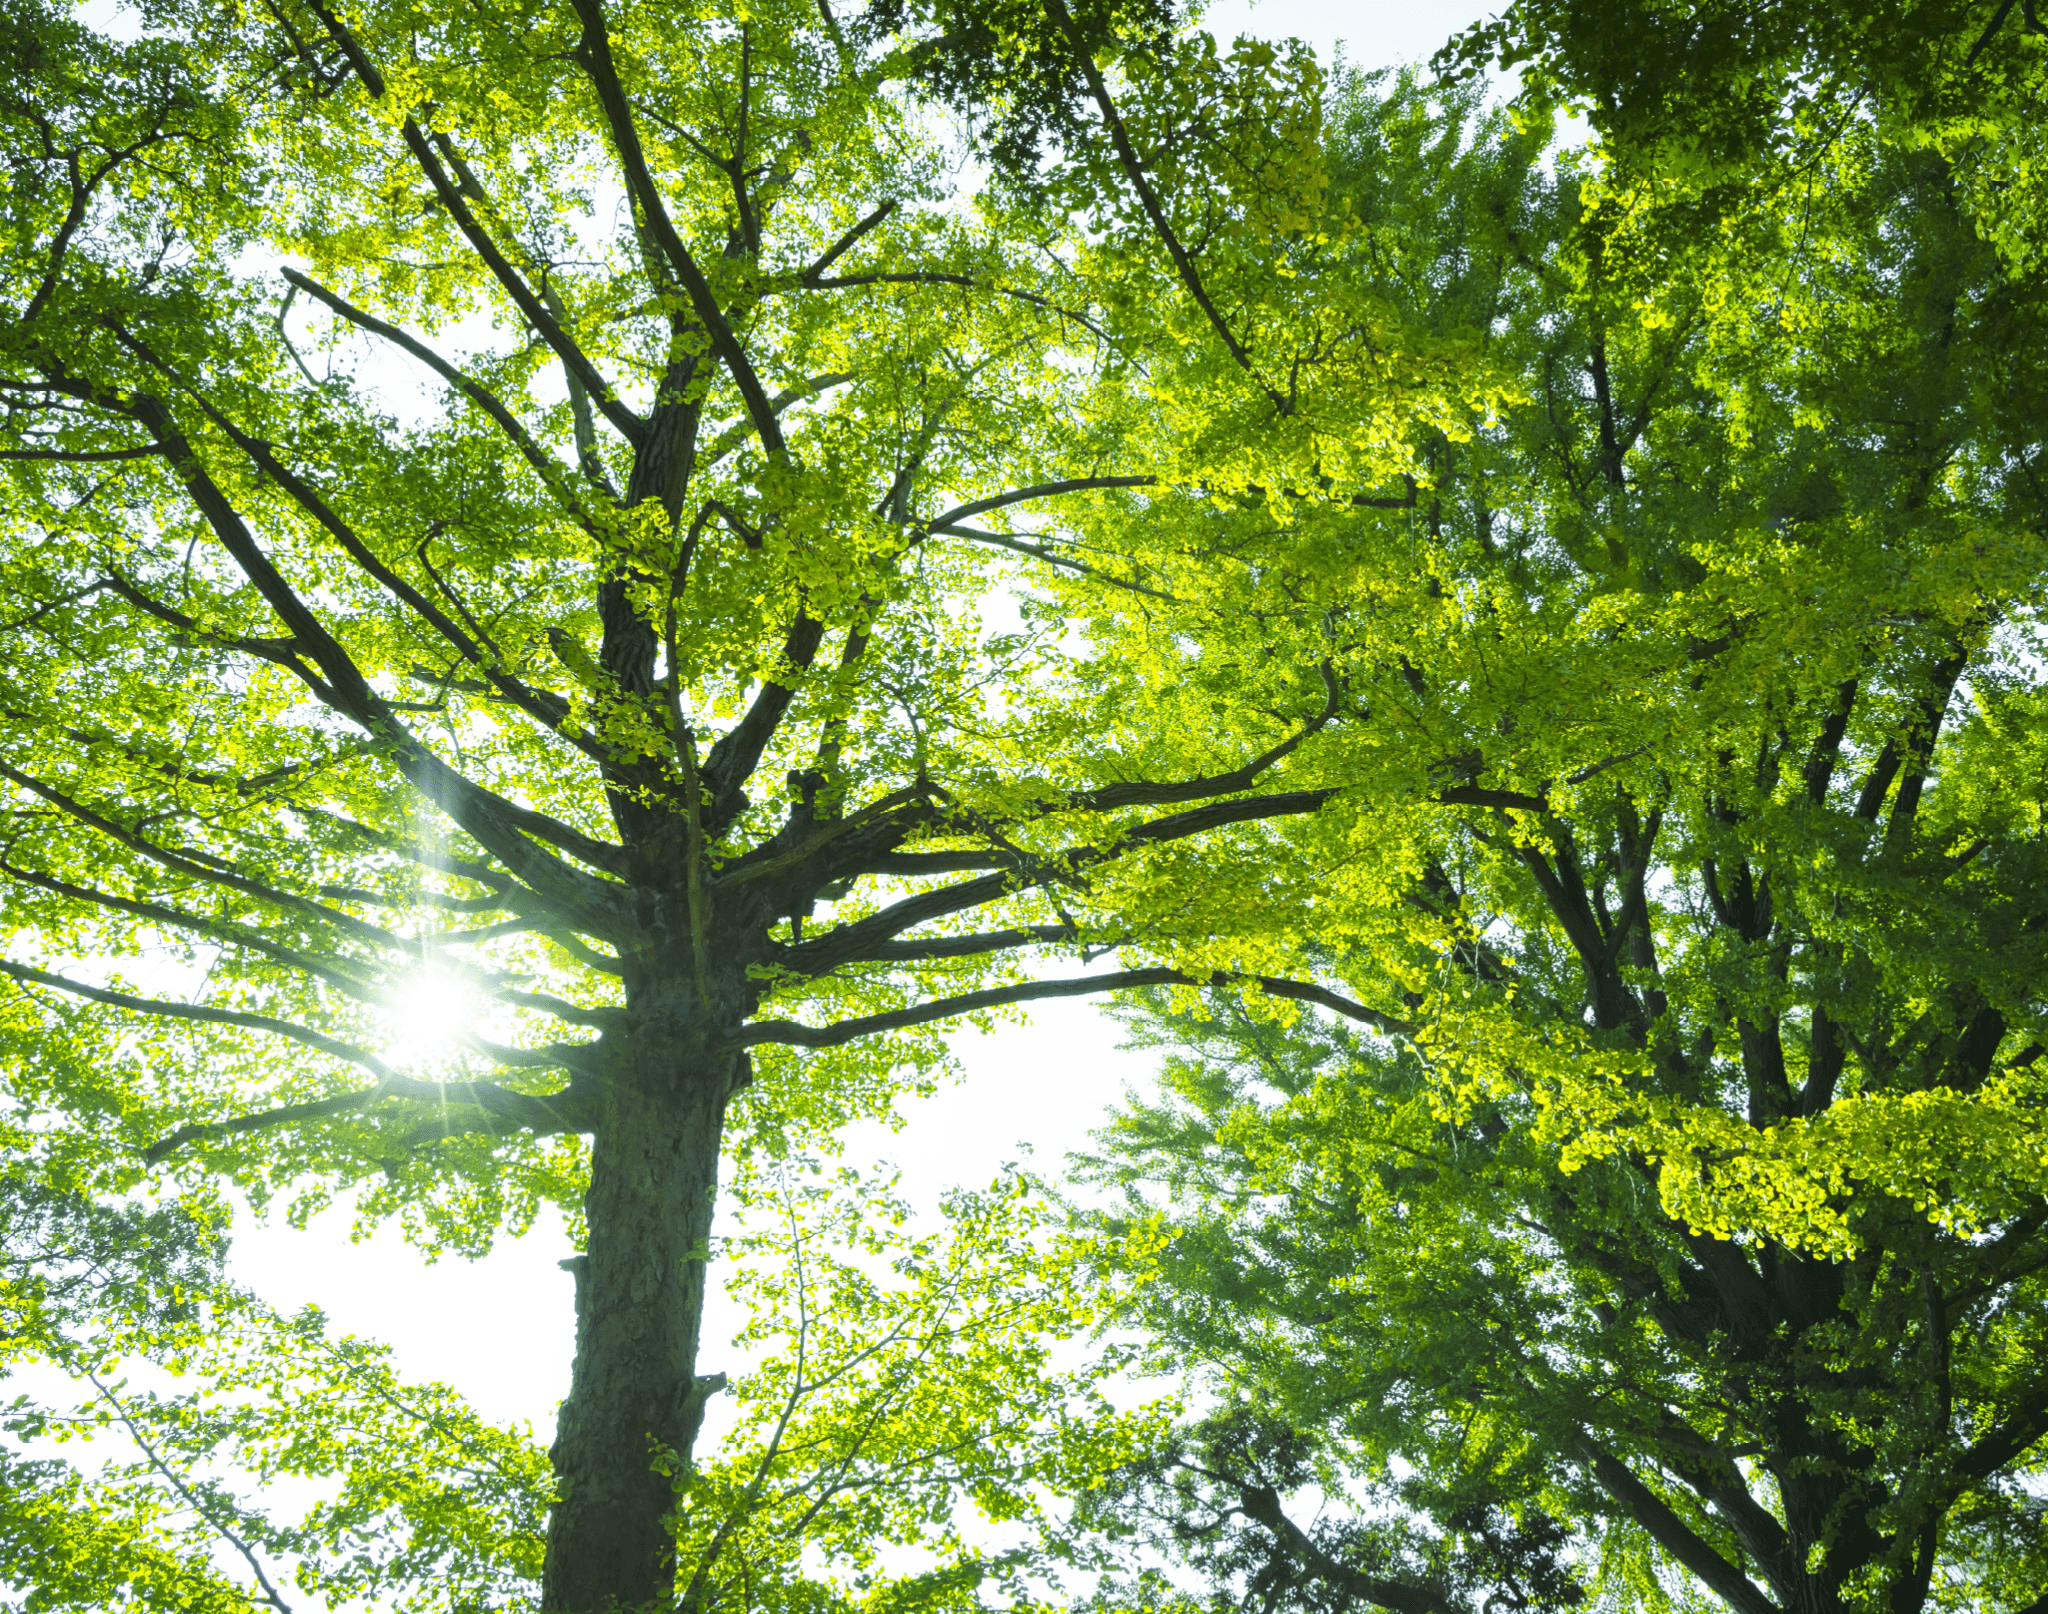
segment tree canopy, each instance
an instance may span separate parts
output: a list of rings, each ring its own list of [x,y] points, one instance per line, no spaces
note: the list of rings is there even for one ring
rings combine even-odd
[[[574,1612],[666,1602],[678,1575],[672,1514],[712,1379],[696,1372],[706,1253],[725,1137],[799,1148],[926,1077],[939,1023],[1037,997],[1209,978],[1214,916],[1181,910],[1189,857],[1257,869],[1272,821],[1330,803],[1289,773],[1345,704],[1316,599],[1260,602],[1301,637],[1236,674],[1218,626],[1242,605],[1216,567],[1300,498],[1391,498],[1417,418],[1455,419],[1492,384],[1465,344],[1383,317],[1385,267],[1362,235],[1312,229],[1321,185],[1316,66],[1301,50],[1219,52],[1154,8],[837,14],[818,5],[221,6],[143,5],[127,38],[32,4],[8,13],[9,237],[0,382],[6,413],[5,873],[23,1112],[52,1173],[120,1191],[146,1166],[204,1199],[221,1179],[307,1207],[348,1188],[436,1248],[475,1250],[555,1202],[579,1225],[577,1367],[558,1425],[542,1606]],[[474,999],[461,1057],[431,1069],[386,1057],[379,1016],[421,990]],[[948,183],[943,111],[1007,83],[982,132],[1005,181],[972,197]],[[1106,593],[1148,602],[1144,632],[1103,639],[1082,620]],[[1045,978],[1046,960],[1109,950],[1126,968]],[[1269,968],[1255,982],[1280,993],[1324,990]]]
[[[122,1490],[39,1470],[10,1540],[72,1539],[70,1598],[284,1603],[263,1552],[298,1554],[314,1594],[537,1600],[541,1609],[958,1605],[1036,1597],[1029,1562],[988,1563],[945,1519],[963,1497],[1084,1552],[1046,1487],[1205,1565],[1224,1603],[1449,1610],[1710,1596],[1748,1612],[2024,1605],[2043,1566],[2027,1480],[2048,1421],[2036,1263],[2042,1238],[2041,275],[2025,193],[2043,44],[2021,19],[1928,12],[1880,45],[1821,8],[1781,8],[1723,33],[1678,11],[1523,6],[1445,57],[1533,64],[1515,112],[1450,81],[1325,75],[1303,47],[1218,43],[1160,5],[380,4],[150,2],[121,37],[35,4],[8,13],[0,120],[11,184],[0,353],[10,658],[0,677],[10,1108],[21,1206],[95,1250],[151,1183],[182,1217],[160,1260],[87,1261],[109,1325],[21,1331],[48,1360],[139,1354],[211,1388],[99,1396],[146,1454]],[[872,1184],[810,1189],[789,1164],[935,1074],[941,1026],[1041,997],[1141,990],[1190,1054],[1096,1164],[1135,1209],[1063,1244],[1016,1184],[957,1201],[948,1236],[906,1235]],[[345,1191],[434,1250],[474,1252],[559,1205],[576,1228],[576,1371],[547,1457],[307,1319],[276,1318],[207,1277],[225,1184],[304,1212]],[[1176,1437],[1043,1347],[1111,1315],[1152,1330],[1158,1358],[1222,1396],[1216,1416]],[[738,1385],[737,1445],[700,1457],[703,1286],[713,1253],[745,1251],[768,1364]],[[193,1466],[233,1446],[258,1476],[342,1472],[341,1498],[285,1531]],[[446,1060],[395,1055],[387,1015],[424,991],[467,1007]],[[1303,1531],[1285,1493],[1311,1480],[1403,1509]],[[164,1532],[169,1495],[236,1552],[226,1570]],[[712,1239],[722,1160],[733,1200],[783,1222]],[[1183,1598],[1145,1574],[1093,1594],[1105,1608]],[[1548,151],[1557,106],[1588,108],[1594,145]],[[1622,74],[1634,25],[1682,45]],[[127,1581],[107,1578],[98,1540],[142,1543]],[[922,1544],[937,1567],[900,1576],[879,1542]]]
[[[1160,1280],[1137,1291],[1132,1319],[1218,1399],[1177,1443],[1126,1469],[1093,1504],[1207,1575],[1222,1607],[1428,1609],[1717,1606],[1739,1611],[2041,1609],[2048,1580],[2040,1507],[2048,1402],[2042,1060],[2040,283],[2006,216],[1979,211],[1971,166],[1865,86],[1837,84],[1825,127],[1794,122],[1783,151],[1700,153],[1674,117],[1638,126],[1607,102],[1609,142],[1488,199],[1481,153],[1514,149],[1500,125],[1417,172],[1414,101],[1364,97],[1333,131],[1335,183],[1429,197],[1453,227],[1433,296],[1476,299],[1528,388],[1488,427],[1431,451],[1427,514],[1380,539],[1387,624],[1376,680],[1352,673],[1362,715],[1327,739],[1324,763],[1376,788],[1362,822],[1305,821],[1267,894],[1276,931],[1321,945],[1323,978],[1380,1014],[1364,1030],[1324,1016],[1291,1025],[1230,993],[1159,998],[1139,1035],[1171,1053],[1163,1092],[1129,1106],[1089,1170],[1170,1237]],[[1588,61],[1564,28],[1551,84],[1583,85],[1624,59],[1709,101],[1720,80],[1632,46],[1591,10],[1562,12],[1615,54]],[[1997,70],[2039,72],[2040,45],[2018,38]]]

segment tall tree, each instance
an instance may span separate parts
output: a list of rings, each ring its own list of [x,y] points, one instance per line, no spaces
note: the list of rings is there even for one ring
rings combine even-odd
[[[1124,1477],[1102,1505],[1211,1570],[1221,1606],[1413,1609],[1718,1606],[1750,1614],[2041,1610],[2048,1569],[2038,1493],[2048,1453],[2048,1165],[2041,1122],[2048,1007],[2043,863],[2043,284],[2034,260],[1985,229],[1955,163],[1852,103],[1787,168],[1637,166],[1599,146],[1488,192],[1485,154],[1513,149],[1506,129],[1430,146],[1426,95],[1353,91],[1332,169],[1366,221],[1399,230],[1398,198],[1431,198],[1446,223],[1424,307],[1477,297],[1526,390],[1467,441],[1435,444],[1412,516],[1323,513],[1315,537],[1359,579],[1337,664],[1361,711],[1317,756],[1367,804],[1282,829],[1294,855],[1264,891],[1275,942],[1321,940],[1324,983],[1355,1001],[1349,1019],[1283,1026],[1269,1002],[1165,993],[1144,1036],[1173,1050],[1165,1090],[1108,1131],[1096,1172],[1174,1239],[1131,1314],[1222,1398],[1216,1418]],[[1286,1497],[1316,1483],[1361,1505],[1310,1524]]]
[[[149,0],[119,40],[36,4],[6,12],[0,114],[10,176],[0,347],[9,654],[0,682],[1,853],[24,1107],[42,1112],[119,1187],[121,1149],[190,1184],[220,1175],[304,1207],[348,1187],[437,1247],[473,1250],[555,1201],[580,1225],[575,1374],[560,1416],[542,1606],[575,1613],[672,1601],[675,1493],[703,1413],[698,1334],[721,1145],[732,1120],[791,1145],[886,1106],[937,1057],[939,1024],[1030,999],[1210,977],[1223,871],[1257,869],[1268,825],[1332,802],[1292,775],[1349,708],[1319,596],[1252,601],[1302,634],[1287,654],[1240,668],[1201,638],[1248,603],[1213,585],[1301,502],[1399,499],[1412,417],[1458,420],[1484,386],[1469,343],[1403,333],[1372,238],[1314,224],[1322,180],[1316,69],[1300,51],[1218,51],[1147,5],[862,11],[805,3],[218,4]],[[1016,182],[976,202],[952,191],[931,97],[986,95],[981,130]],[[381,1017],[423,992],[474,1006],[441,1064],[392,1055]],[[1126,969],[1042,978],[1046,959],[1122,947]],[[1004,624],[1006,590],[1020,572],[1068,580]],[[1135,633],[1090,601],[1141,602]],[[1272,992],[1321,989],[1253,968]]]

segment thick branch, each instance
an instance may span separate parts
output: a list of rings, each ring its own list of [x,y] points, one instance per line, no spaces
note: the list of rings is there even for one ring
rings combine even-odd
[[[191,616],[162,603],[116,572],[108,573],[106,586],[137,609],[189,636],[190,642],[232,649],[287,669],[310,689],[323,704],[338,710],[340,701],[330,685],[305,664],[295,640],[231,635],[211,630]]]
[[[727,888],[790,872],[803,866],[834,842],[903,806],[928,799],[929,786],[913,784],[886,794],[850,815],[830,822],[795,847],[776,852],[774,840],[726,866],[715,884]]]
[[[385,700],[377,694],[354,661],[264,553],[234,507],[201,466],[191,446],[159,400],[138,393],[130,404],[135,417],[165,446],[190,496],[229,554],[286,627],[297,650],[314,661],[325,675],[323,699],[386,745],[411,784],[503,862],[537,894],[599,934],[610,934],[616,918],[608,886],[539,850],[527,835],[566,839],[592,849],[599,846],[543,815],[516,807],[453,770],[411,735]]]
[[[1458,786],[1441,790],[1434,799],[1441,804],[1536,812],[1548,812],[1548,804],[1545,799],[1523,793],[1497,790],[1471,786]]]
[[[492,1118],[539,1136],[592,1129],[596,1123],[596,1104],[574,1085],[558,1094],[539,1096],[519,1094],[489,1083],[426,1081],[392,1074],[368,1089],[215,1122],[187,1124],[144,1150],[144,1161],[155,1164],[188,1144],[210,1138],[234,1135],[357,1111],[389,1096],[445,1108],[451,1103],[481,1110]],[[444,1127],[444,1131],[475,1130],[474,1126]]]
[[[1771,1600],[1683,1521],[1666,1503],[1638,1479],[1620,1460],[1582,1431],[1577,1442],[1598,1483],[1649,1533],[1659,1546],[1739,1614],[1780,1614]]]
[[[1315,1575],[1337,1590],[1398,1614],[1468,1614],[1468,1610],[1436,1589],[1383,1579],[1333,1559],[1287,1517],[1273,1488],[1236,1483],[1240,1512],[1264,1527]]]
[[[851,248],[870,231],[879,225],[895,212],[899,204],[893,200],[884,202],[854,225],[817,259],[804,270],[799,278],[802,284],[813,284],[840,257]]]
[[[501,669],[498,656],[488,655],[475,639],[381,559],[313,487],[279,459],[269,444],[242,432],[201,399],[200,406],[270,478],[333,538],[352,561],[385,591],[415,613],[470,662],[480,668],[501,695],[549,729],[559,733],[596,762],[609,759],[605,747],[567,726],[569,703],[549,692],[536,690]],[[599,867],[607,866],[601,844],[581,837],[586,850],[598,849],[598,856],[577,855]]]
[[[1014,855],[984,850],[921,852],[891,852],[877,853],[865,858],[854,872],[907,877],[1006,868],[1016,863]]]
[[[352,972],[358,961],[338,957],[324,959],[277,942],[226,920],[188,913],[159,903],[124,897],[11,864],[0,855],[0,870],[42,890],[176,929],[186,930],[223,944],[251,951],[320,981],[348,997],[375,1008],[388,1002],[377,981]],[[616,1023],[616,1009],[584,1009],[549,995],[504,986],[502,975],[444,959],[443,963],[485,995],[571,1023],[601,1029]],[[502,1058],[501,1052],[473,1038],[471,1044]],[[504,1058],[505,1063],[530,1062],[520,1058]],[[546,1063],[574,1062],[549,1058]]]
[[[214,941],[249,950],[321,981],[346,996],[369,1005],[379,1001],[372,984],[339,968],[340,960],[321,960],[224,921],[188,913],[157,903],[122,897],[13,864],[0,855],[0,870],[22,882],[64,897],[203,936]]]
[[[1978,1482],[1988,1479],[2048,1436],[2048,1381],[2043,1381],[2007,1415],[1978,1438],[1956,1461],[1955,1470],[1958,1475]]]
[[[1255,985],[1274,995],[1315,1002],[1386,1031],[1413,1032],[1409,1023],[1385,1016],[1313,985],[1279,978],[1219,973],[1203,978],[1165,967],[1154,967],[1089,977],[1016,984],[957,995],[883,1014],[846,1020],[828,1027],[812,1027],[786,1020],[754,1022],[732,1045],[740,1049],[766,1043],[815,1048],[835,1047],[867,1036],[1021,1002],[1168,985],[1218,987],[1238,983]]]
[[[711,747],[701,771],[711,796],[709,820],[712,827],[721,827],[740,811],[742,788],[751,777],[796,695],[793,687],[765,678],[760,690],[739,723],[719,738]],[[792,668],[808,669],[824,639],[824,625],[800,609],[785,638],[782,657]]]
[[[1255,981],[1267,994],[1316,1004],[1349,1019],[1368,1025],[1386,1035],[1413,1036],[1417,1029],[1413,1022],[1372,1010],[1315,984],[1268,976],[1230,977],[1230,979]]]

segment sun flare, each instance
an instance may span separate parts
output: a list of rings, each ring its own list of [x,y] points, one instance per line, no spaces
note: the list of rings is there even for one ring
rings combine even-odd
[[[399,1064],[419,1063],[444,1057],[457,1046],[464,1032],[473,1026],[481,1007],[476,992],[465,983],[444,974],[422,972],[392,989],[384,998],[386,1057]]]

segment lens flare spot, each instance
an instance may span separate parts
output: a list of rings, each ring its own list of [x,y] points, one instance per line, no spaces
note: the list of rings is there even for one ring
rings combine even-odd
[[[474,990],[456,978],[440,974],[419,974],[389,990],[383,998],[387,1058],[400,1063],[423,1062],[443,1057],[454,1049],[479,1016],[480,1001]]]

